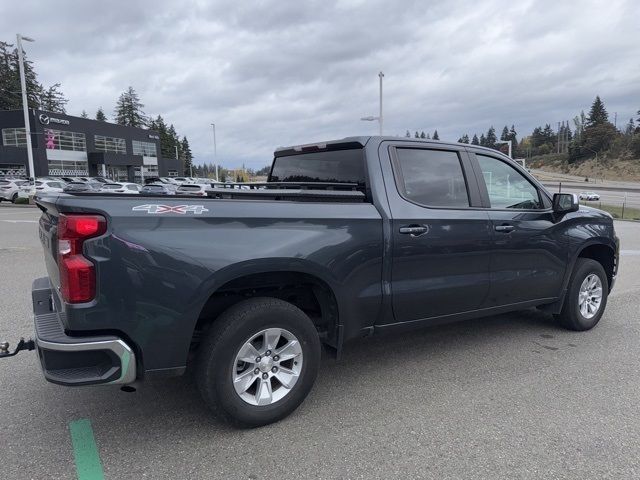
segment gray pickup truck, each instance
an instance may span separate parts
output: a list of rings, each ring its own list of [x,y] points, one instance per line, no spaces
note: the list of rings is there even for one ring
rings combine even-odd
[[[205,402],[237,425],[258,426],[279,420],[294,410],[310,392],[318,371],[322,344],[338,354],[347,341],[377,333],[406,329],[536,307],[555,315],[560,325],[573,330],[590,330],[601,318],[616,277],[619,245],[610,214],[579,205],[575,194],[551,194],[516,163],[497,151],[471,145],[387,137],[353,137],[335,141],[277,149],[267,183],[212,188],[207,197],[76,194],[42,197],[36,201],[42,213],[38,226],[49,276],[35,280],[32,293],[35,316],[35,345],[47,380],[62,385],[120,384],[128,388],[148,378],[181,375],[192,368]]]

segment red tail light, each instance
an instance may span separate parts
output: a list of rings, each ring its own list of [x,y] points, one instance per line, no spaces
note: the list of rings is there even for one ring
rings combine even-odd
[[[106,231],[106,221],[104,217],[97,215],[67,215],[61,214],[58,223],[58,265],[60,273],[60,288],[63,299],[68,303],[81,303],[90,301],[95,297],[96,289],[96,281],[93,263],[82,255],[82,243],[87,239],[101,235]]]

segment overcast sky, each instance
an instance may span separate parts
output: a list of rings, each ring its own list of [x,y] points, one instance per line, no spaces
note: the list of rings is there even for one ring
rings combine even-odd
[[[582,109],[587,110],[596,94],[602,97],[613,121],[613,112],[618,112],[618,126],[640,109],[640,10],[636,1],[520,1],[465,0],[441,2],[338,1],[177,1],[173,0],[92,2],[59,0],[52,4],[24,0],[4,5],[0,19],[1,40],[14,42],[17,31],[37,40],[25,47],[44,84],[60,82],[69,101],[67,113],[78,115],[84,108],[92,117],[100,105],[111,119],[116,98],[131,84],[138,92],[149,115],[161,115],[189,139],[197,162],[213,161],[213,139],[210,123],[217,124],[218,158],[225,167],[260,167],[269,164],[275,147],[377,132],[377,123],[359,121],[361,116],[378,115],[378,71],[384,71],[384,134],[403,135],[406,130],[431,132],[437,128],[442,140],[455,140],[463,133],[481,133],[493,124],[499,133],[504,125],[513,123],[521,136],[539,124],[570,119]]]

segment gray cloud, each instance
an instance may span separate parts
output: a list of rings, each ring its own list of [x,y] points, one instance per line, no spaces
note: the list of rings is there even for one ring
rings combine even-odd
[[[217,124],[219,158],[225,166],[264,166],[277,146],[359,134],[376,134],[377,124],[361,122],[359,117],[378,113],[377,71],[385,71],[385,133],[402,135],[407,130],[438,130],[442,139],[456,140],[462,133],[481,133],[493,124],[498,130],[513,123],[519,132],[528,134],[535,125],[568,119],[588,107],[597,93],[603,98],[611,114],[617,111],[619,124],[627,121],[640,107],[640,65],[637,46],[640,35],[640,19],[633,1],[585,2],[530,1],[510,2],[496,0],[431,2],[336,1],[178,2],[160,0],[144,2],[57,2],[55,8],[44,8],[40,2],[24,1],[4,10],[0,22],[3,40],[12,41],[15,29],[38,40],[26,48],[44,83],[61,82],[70,101],[68,112],[78,114],[85,108],[91,115],[101,105],[109,115],[119,94],[130,84],[139,92],[149,115],[161,114],[189,138],[198,161],[213,160],[211,121]]]

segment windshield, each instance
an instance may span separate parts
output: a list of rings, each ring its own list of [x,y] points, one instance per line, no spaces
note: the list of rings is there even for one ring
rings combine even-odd
[[[360,149],[314,152],[275,158],[269,180],[271,182],[321,182],[365,184],[363,151]]]

